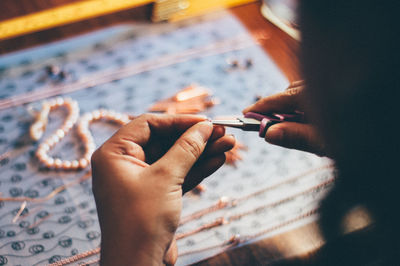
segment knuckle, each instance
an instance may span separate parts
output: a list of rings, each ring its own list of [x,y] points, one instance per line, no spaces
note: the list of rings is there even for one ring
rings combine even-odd
[[[147,113],[143,114],[142,114],[135,119],[136,120],[142,121],[146,121],[150,119],[150,118],[154,116],[154,115]]]
[[[101,167],[101,166],[106,159],[104,158],[107,157],[107,151],[108,149],[106,143],[105,143],[96,150],[95,151],[92,155],[91,158],[91,164],[93,168],[96,168],[97,166]]]
[[[183,138],[180,142],[181,148],[187,153],[192,156],[196,158],[198,158],[202,152],[202,147],[198,142],[187,138]]]
[[[91,158],[91,162],[92,166],[97,164],[100,160],[102,156],[101,153],[101,147],[100,147],[92,154]]]
[[[284,93],[289,96],[292,96],[300,94],[300,93],[302,90],[302,88],[301,87],[297,87],[295,88],[291,88],[287,89]]]

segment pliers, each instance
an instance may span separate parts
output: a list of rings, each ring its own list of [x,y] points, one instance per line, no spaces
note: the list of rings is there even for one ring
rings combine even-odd
[[[277,123],[286,122],[300,122],[300,123],[304,121],[304,113],[297,111],[290,114],[280,114],[276,113],[266,114],[262,114],[251,112],[245,113],[244,117],[224,120],[212,120],[211,122],[215,125],[220,125],[229,127],[238,128],[247,131],[258,131],[260,137],[264,138],[267,131],[269,127]]]

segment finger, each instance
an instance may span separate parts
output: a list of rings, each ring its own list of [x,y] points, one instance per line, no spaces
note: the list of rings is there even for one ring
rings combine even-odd
[[[235,143],[235,137],[232,135],[227,135],[220,138],[213,142],[209,142],[208,146],[207,146],[206,150],[203,155],[206,156],[212,156],[215,154],[222,153],[230,150],[234,147]]]
[[[298,111],[301,100],[301,94],[302,90],[301,86],[296,88],[290,88],[284,91],[261,99],[254,104],[244,109],[243,113],[251,112],[264,113],[278,112],[279,113],[288,113]]]
[[[191,170],[187,177],[184,181],[182,188],[183,193],[185,193],[191,190],[195,187],[205,178],[212,174],[224,164],[226,158],[224,153],[222,153],[210,158],[208,158],[197,165]]]
[[[133,120],[118,131],[113,137],[124,139],[128,141],[131,141],[141,146],[145,146],[149,139],[152,134],[157,134],[165,136],[171,135],[171,134],[175,135],[183,132],[195,124],[199,122],[204,121],[207,117],[196,115],[177,115],[155,114],[144,114]]]
[[[178,257],[178,250],[176,241],[175,236],[174,238],[165,254],[163,259],[163,263],[167,266],[171,266],[175,265],[176,262]]]
[[[213,141],[219,138],[220,138],[225,135],[225,127],[216,125],[214,125],[213,131],[211,136],[209,140],[209,141]]]
[[[293,122],[286,122],[273,125],[267,131],[265,137],[266,141],[272,144],[278,145],[283,147],[301,150],[314,153],[320,155],[324,155],[325,151],[322,139],[321,138],[314,127],[310,125],[306,124],[302,124]]]
[[[169,169],[171,176],[178,177],[177,184],[182,184],[184,178],[201,155],[205,148],[208,140],[212,134],[213,126],[210,121],[204,121],[194,125],[185,132],[166,153],[163,157],[162,157],[153,165],[155,170]]]

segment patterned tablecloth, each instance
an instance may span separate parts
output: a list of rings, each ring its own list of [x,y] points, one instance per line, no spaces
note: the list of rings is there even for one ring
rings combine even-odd
[[[267,95],[284,89],[289,83],[269,57],[231,14],[222,12],[174,24],[138,25],[124,25],[103,30],[76,38],[0,57],[0,100],[26,93],[38,91],[53,82],[46,78],[45,65],[58,65],[69,74],[62,85],[102,71],[116,71],[124,67],[137,67],[137,71],[128,77],[65,94],[79,102],[82,113],[99,108],[107,108],[136,115],[143,113],[156,101],[169,97],[184,87],[193,83],[208,87],[221,102],[203,113],[211,117],[222,115],[239,115],[244,107],[252,103],[257,95]],[[0,265],[45,265],[97,247],[100,242],[100,233],[95,205],[91,189],[91,181],[87,180],[65,190],[43,203],[28,202],[20,217],[13,221],[20,208],[22,202],[10,202],[0,201]],[[268,229],[291,220],[317,207],[318,202],[327,189],[319,189],[273,204],[287,197],[306,190],[331,178],[331,170],[317,170],[243,201],[239,204],[221,210],[184,224],[178,229],[178,233],[186,232],[222,216],[227,217],[270,203],[268,207],[262,208],[227,224],[189,236],[178,241],[179,254],[178,265],[190,264],[222,251],[225,247],[216,247],[229,240],[232,235],[250,236],[267,229],[268,233],[260,237],[266,237],[314,220],[318,215],[312,215],[274,230]],[[229,129],[248,149],[240,152],[243,159],[234,166],[226,165],[203,182],[207,190],[198,195],[188,193],[184,198],[183,217],[215,203],[222,197],[238,198],[272,186],[295,176],[328,164],[329,160],[306,153],[268,145],[254,133]],[[30,104],[0,110],[0,197],[25,197],[38,198],[48,195],[53,189],[79,178],[84,172],[67,172],[48,170],[40,167],[34,153],[38,145],[29,139],[28,131],[33,119],[27,109],[40,107],[40,100]],[[236,38],[244,39],[248,44],[239,49],[176,59],[182,54]],[[81,144],[74,134],[70,134],[53,150],[52,155],[70,159],[78,157],[82,152]],[[114,125],[98,122],[90,126],[98,146],[117,129]],[[56,110],[51,114],[46,136],[63,122],[63,110]],[[236,60],[242,63],[250,58],[254,64],[249,68],[229,69],[228,60]],[[144,62],[150,62],[151,67],[146,69],[139,67]],[[83,260],[94,260],[98,255]]]

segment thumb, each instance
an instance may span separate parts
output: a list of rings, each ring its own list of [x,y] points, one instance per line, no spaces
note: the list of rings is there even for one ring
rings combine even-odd
[[[169,171],[173,176],[177,177],[182,178],[181,183],[183,183],[183,180],[203,152],[206,146],[207,142],[211,135],[213,130],[213,124],[209,121],[204,121],[194,125],[185,132],[175,143],[169,150],[166,154],[155,163],[159,168],[164,169],[169,169]]]

